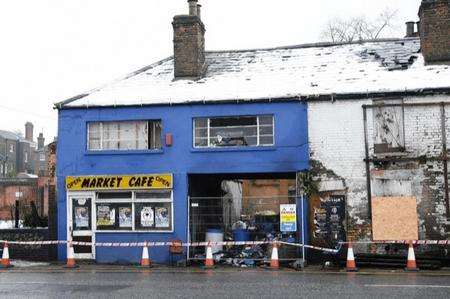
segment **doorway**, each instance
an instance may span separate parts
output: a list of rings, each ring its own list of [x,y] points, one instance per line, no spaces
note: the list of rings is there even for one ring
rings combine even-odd
[[[95,193],[85,192],[86,193],[72,194],[68,195],[68,225],[67,229],[68,241],[81,242],[89,242],[93,244],[95,243],[95,236],[93,232],[93,205]],[[73,245],[74,253],[76,259],[95,259],[95,246],[85,246]]]

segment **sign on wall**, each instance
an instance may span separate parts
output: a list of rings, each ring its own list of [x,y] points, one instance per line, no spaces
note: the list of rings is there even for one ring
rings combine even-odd
[[[111,190],[118,189],[122,190],[131,189],[135,190],[138,189],[171,189],[173,186],[173,181],[172,174],[145,174],[143,175],[117,175],[113,176],[109,175],[91,176],[70,176],[66,177],[66,186],[67,190],[75,191],[94,190]]]
[[[296,204],[281,204],[280,207],[280,231],[285,232],[296,232],[297,230]]]
[[[311,203],[311,211],[310,209],[312,223],[311,224],[312,233],[311,234],[312,244],[320,246],[333,246],[340,241],[346,241],[346,235],[344,222],[345,220],[345,195],[331,195],[320,197],[312,198]]]

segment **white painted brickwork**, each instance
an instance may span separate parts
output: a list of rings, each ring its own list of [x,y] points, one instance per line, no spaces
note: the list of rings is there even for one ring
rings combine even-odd
[[[347,207],[349,215],[349,223],[360,225],[367,224],[368,216],[368,209],[366,185],[363,114],[362,104],[372,104],[372,100],[341,100],[334,102],[316,102],[312,101],[308,103],[308,119],[310,150],[312,159],[320,162],[326,169],[331,170],[338,176],[344,179],[347,190]],[[430,161],[424,164],[400,162],[390,166],[388,170],[378,173],[372,174],[372,196],[414,195],[417,199],[419,219],[419,238],[439,238],[446,237],[446,225],[444,191],[444,183],[442,162],[436,161]],[[441,114],[440,106],[431,106],[419,107],[404,107],[405,145],[404,157],[415,157],[425,155],[429,157],[436,157],[442,153]],[[450,102],[450,96],[431,96],[427,97],[413,97],[403,98],[404,102]],[[372,109],[367,109],[367,120],[370,151],[370,156],[373,156],[374,126]],[[447,145],[450,138],[450,104],[446,109]],[[371,237],[367,235],[359,235],[361,239]],[[375,166],[371,165],[372,171]]]

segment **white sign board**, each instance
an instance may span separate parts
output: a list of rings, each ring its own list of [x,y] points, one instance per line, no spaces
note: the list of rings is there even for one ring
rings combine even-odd
[[[280,231],[285,232],[296,232],[297,230],[297,225],[296,208],[296,204],[281,204],[280,207]]]

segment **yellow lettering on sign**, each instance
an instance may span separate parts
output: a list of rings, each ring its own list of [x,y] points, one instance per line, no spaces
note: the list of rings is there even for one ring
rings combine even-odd
[[[145,174],[143,175],[121,175],[113,176],[109,175],[99,176],[70,176],[66,177],[66,186],[67,190],[75,191],[90,190],[104,190],[119,189],[123,190],[132,189],[171,189],[173,186],[173,179],[172,174]]]

